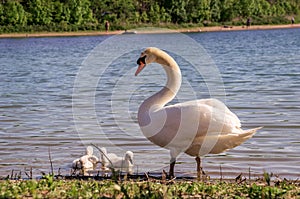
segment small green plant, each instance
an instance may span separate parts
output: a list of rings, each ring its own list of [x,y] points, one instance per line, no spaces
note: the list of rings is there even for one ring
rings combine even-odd
[[[268,186],[270,186],[270,180],[271,182],[270,174],[266,172],[264,172],[264,179]]]
[[[191,197],[208,198],[297,198],[300,194],[300,184],[296,182],[292,182],[284,181],[276,183],[273,186],[268,184],[266,180],[258,182],[237,184],[239,183],[221,181],[210,182],[187,181],[171,181],[163,182],[158,180],[138,181],[134,181],[130,180],[126,181],[115,181],[111,180],[97,181],[92,179],[86,180],[56,180],[52,175],[48,175],[40,180],[4,180],[0,181],[0,198],[187,198]]]

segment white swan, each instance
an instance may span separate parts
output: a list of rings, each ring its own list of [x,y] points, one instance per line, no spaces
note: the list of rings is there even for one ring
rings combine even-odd
[[[199,157],[209,153],[216,154],[232,148],[239,145],[251,137],[259,128],[242,131],[240,121],[237,116],[233,113],[220,101],[216,99],[205,99],[190,101],[168,106],[164,106],[175,97],[181,85],[181,71],[174,59],[165,52],[155,47],[149,47],[143,52],[137,61],[138,67],[135,76],[139,74],[146,65],[155,62],[161,64],[167,75],[167,82],[165,87],[155,94],[144,101],[139,108],[138,113],[138,123],[143,133],[150,141],[159,146],[169,149],[171,158],[169,173],[170,177],[174,177],[174,168],[177,156],[182,152],[195,157],[197,164],[197,177],[200,178],[201,172],[201,159]]]
[[[120,157],[113,153],[107,153],[106,149],[104,148],[105,147],[101,148],[102,153],[101,154],[101,159],[102,167],[105,171],[108,168],[121,169],[125,169],[128,174],[133,174],[133,166],[134,168],[133,159],[133,152],[129,151],[126,152],[124,157]]]
[[[89,170],[90,171],[93,171],[96,167],[99,160],[96,156],[93,155],[93,148],[90,146],[89,145],[86,149],[86,155],[83,156],[74,160],[72,164],[72,168],[75,169],[82,169],[84,173],[84,175],[88,175]]]

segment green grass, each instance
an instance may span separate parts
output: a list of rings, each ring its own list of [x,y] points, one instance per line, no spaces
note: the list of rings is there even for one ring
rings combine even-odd
[[[294,182],[284,181],[268,184],[266,181],[254,182],[249,183],[245,182],[240,183],[225,181],[209,181],[205,182],[191,181],[177,181],[173,180],[169,181],[156,180],[140,181],[136,180],[118,181],[109,180],[97,181],[92,179],[88,180],[68,180],[56,179],[49,175],[40,180],[4,180],[0,181],[0,198],[188,198],[192,197],[205,198],[300,198],[300,187],[299,182]]]

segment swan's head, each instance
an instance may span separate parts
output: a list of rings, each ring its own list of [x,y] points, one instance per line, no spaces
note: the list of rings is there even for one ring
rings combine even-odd
[[[164,52],[159,49],[154,47],[150,47],[146,49],[141,53],[141,55],[137,61],[138,67],[137,72],[136,70],[135,76],[136,76],[144,69],[146,65],[151,63],[153,62],[157,62],[157,58],[159,54],[160,53]]]
[[[86,154],[90,156],[93,154],[93,147],[89,146],[86,148]]]
[[[129,161],[131,165],[132,163],[133,165],[133,152],[129,151],[128,150],[125,154],[125,161]]]
[[[109,161],[107,158],[107,151],[105,147],[103,147],[99,149],[101,150],[101,155],[100,155],[102,167],[106,167],[108,165]]]

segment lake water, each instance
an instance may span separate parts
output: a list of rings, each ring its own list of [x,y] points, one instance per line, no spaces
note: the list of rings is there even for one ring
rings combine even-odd
[[[154,64],[152,69],[146,68],[138,77],[134,77],[134,73],[141,48],[134,43],[144,41],[146,46],[153,41],[163,44],[174,46],[178,49],[182,48],[181,54],[170,51],[181,67],[184,81],[182,90],[171,104],[189,99],[215,97],[223,101],[240,119],[244,129],[262,126],[265,127],[242,145],[218,155],[208,155],[203,158],[203,166],[207,174],[215,178],[220,177],[220,166],[224,177],[235,177],[242,173],[247,177],[250,169],[252,176],[261,175],[264,171],[276,173],[281,177],[296,179],[300,176],[300,38],[300,29],[196,33],[183,35],[197,44],[190,47],[182,46],[173,34],[137,35],[119,35],[115,40],[110,36],[84,37],[45,38],[0,39],[0,176],[8,176],[13,169],[16,173],[33,167],[34,176],[50,170],[48,153],[50,148],[55,173],[61,167],[61,174],[69,174],[71,161],[85,153],[85,147],[91,143],[100,146],[105,146],[109,152],[114,152],[121,156],[127,149],[134,152],[135,172],[159,172],[163,169],[168,170],[169,152],[154,145],[144,138],[138,127],[136,117],[139,105],[144,99],[157,91],[164,85],[165,78],[161,67]],[[176,175],[195,175],[195,159],[183,154],[178,157],[178,163],[175,168]],[[206,68],[199,67],[200,73],[192,65],[193,61],[189,61],[184,56],[194,56],[193,46],[203,46],[199,63],[208,58],[203,64],[210,63]],[[207,76],[206,71],[215,71]],[[167,40],[174,37],[172,43]],[[215,93],[215,87],[221,91]]]

